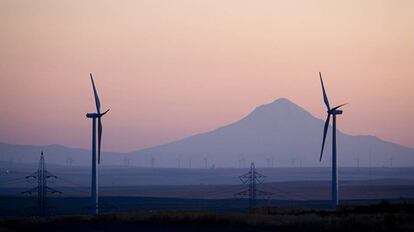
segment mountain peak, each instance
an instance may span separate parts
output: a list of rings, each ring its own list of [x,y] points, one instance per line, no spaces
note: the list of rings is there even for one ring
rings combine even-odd
[[[261,108],[265,108],[272,107],[270,108],[276,107],[280,107],[293,106],[300,107],[288,99],[286,98],[278,98],[272,102],[258,106],[256,109]]]
[[[275,100],[271,103],[269,104],[284,103],[293,103],[287,98],[285,98],[281,97],[283,98],[279,98]]]
[[[305,111],[304,109],[286,98],[279,98],[270,103],[261,105],[256,107],[252,114],[258,113],[261,114],[265,113],[266,114],[271,113],[269,114],[280,113],[278,114],[283,113],[297,111]]]
[[[297,105],[291,101],[287,98],[279,98],[277,99],[272,102],[266,105]]]

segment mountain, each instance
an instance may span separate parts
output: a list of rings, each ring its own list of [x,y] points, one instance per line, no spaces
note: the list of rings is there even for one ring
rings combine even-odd
[[[152,158],[156,167],[210,167],[230,167],[249,166],[249,162],[255,162],[256,166],[271,166],[273,161],[274,166],[290,167],[295,166],[328,166],[331,161],[331,127],[329,131],[323,161],[319,163],[319,157],[324,121],[313,116],[304,109],[285,98],[281,98],[269,104],[261,105],[241,120],[206,133],[198,134],[181,140],[150,148],[129,153],[130,158],[135,165],[150,166]],[[338,131],[337,135],[339,164],[343,166],[397,166],[414,166],[414,149],[381,140],[372,136],[351,136]]]
[[[313,116],[305,110],[287,99],[281,98],[269,104],[259,106],[247,116],[236,122],[205,133],[195,135],[173,142],[129,153],[103,152],[101,165],[125,165],[128,161],[131,165],[149,167],[154,163],[155,167],[191,167],[195,168],[206,167],[230,167],[249,166],[250,162],[255,162],[256,167],[266,167],[271,166],[272,160],[275,167],[323,166],[330,166],[331,159],[331,127],[329,131],[323,160],[319,163],[319,155],[324,121]],[[338,131],[337,135],[338,145],[338,158],[341,166],[400,166],[414,166],[414,149],[381,140],[372,136],[351,136]],[[46,163],[68,165],[68,160],[73,160],[72,165],[81,166],[91,166],[91,156],[90,151],[83,149],[70,148],[59,145],[33,146],[0,143],[0,160],[2,165],[12,165],[18,163],[37,163],[42,149],[45,153]]]

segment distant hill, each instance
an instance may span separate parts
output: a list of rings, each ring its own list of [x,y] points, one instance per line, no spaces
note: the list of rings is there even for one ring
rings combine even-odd
[[[129,154],[134,163],[149,166],[153,156],[155,166],[164,167],[189,167],[191,162],[192,167],[209,167],[229,167],[248,166],[251,161],[255,162],[256,166],[271,166],[273,161],[273,165],[286,167],[297,166],[329,166],[331,155],[331,127],[327,141],[323,161],[319,163],[319,155],[324,121],[313,116],[304,109],[285,98],[281,98],[269,104],[261,105],[241,120],[206,133],[199,134],[177,141],[143,150],[136,151]],[[414,166],[414,149],[381,140],[372,136],[351,136],[338,131],[338,152],[340,164],[348,166],[370,166],[394,166]]]
[[[205,133],[195,135],[173,142],[129,153],[119,153],[103,152],[101,165],[123,165],[128,164],[138,166],[151,167],[153,162],[155,167],[180,167],[184,168],[221,167],[231,167],[248,166],[253,160],[257,167],[267,167],[272,166],[272,159],[275,167],[324,166],[330,165],[331,151],[331,127],[329,131],[323,161],[319,163],[319,155],[324,121],[313,116],[304,109],[285,98],[281,98],[269,104],[259,106],[247,116],[236,122]],[[340,165],[345,166],[406,166],[414,166],[414,149],[381,140],[373,136],[351,136],[338,131],[338,153]],[[37,162],[41,151],[45,151],[47,163],[68,165],[69,159],[73,160],[72,165],[81,166],[89,166],[91,162],[90,150],[70,148],[59,145],[35,146],[0,143],[0,161],[5,161],[11,163],[32,163]]]
[[[19,145],[3,143],[0,143],[0,161],[5,161],[1,164],[6,165],[8,164],[12,165],[28,163],[37,163],[39,160],[41,151],[43,151],[45,155],[46,163],[52,164],[69,165],[71,160],[71,165],[78,166],[91,166],[91,152],[87,150],[83,149],[74,148],[70,148],[60,145],[47,145],[43,146],[25,145]],[[103,165],[114,164],[121,164],[125,156],[123,153],[113,153],[103,152],[101,162]]]

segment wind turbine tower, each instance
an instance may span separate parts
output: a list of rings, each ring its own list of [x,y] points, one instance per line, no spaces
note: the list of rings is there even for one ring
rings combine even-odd
[[[181,158],[177,158],[177,164],[178,166],[176,167],[181,168]]]
[[[324,86],[321,73],[319,72],[320,79],[323,95],[324,102],[327,108],[327,118],[325,122],[324,129],[322,145],[320,156],[320,162],[323,154],[324,146],[331,116],[333,117],[332,136],[332,188],[331,192],[332,196],[332,203],[333,207],[337,207],[339,202],[338,199],[338,177],[337,160],[336,137],[336,119],[337,115],[341,115],[343,112],[340,108],[346,104],[342,104],[331,109],[329,102]]]
[[[271,166],[271,159],[270,158],[266,158],[267,168],[270,168]]]
[[[102,138],[102,124],[101,119],[109,110],[109,109],[101,114],[100,110],[101,106],[97,91],[93,79],[92,74],[90,74],[90,77],[92,84],[94,95],[97,112],[93,113],[86,113],[86,117],[92,119],[92,172],[91,195],[91,211],[92,215],[97,215],[99,207],[98,200],[98,167],[100,163],[101,144]],[[96,131],[98,131],[98,140],[96,140]],[[96,127],[96,123],[98,123],[97,128]]]

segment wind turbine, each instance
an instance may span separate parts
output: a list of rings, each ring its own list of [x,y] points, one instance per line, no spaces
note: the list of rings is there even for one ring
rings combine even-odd
[[[327,108],[327,118],[325,122],[324,129],[322,145],[320,156],[320,162],[323,154],[324,146],[331,116],[333,117],[332,138],[332,192],[331,190],[332,197],[332,201],[333,207],[337,207],[338,203],[338,178],[337,161],[336,138],[336,116],[342,114],[343,112],[340,108],[347,104],[342,104],[338,106],[331,108],[330,107],[327,95],[324,86],[321,73],[319,71],[319,75],[321,83],[323,95],[324,102]]]
[[[92,74],[90,74],[94,95],[97,112],[95,113],[87,113],[86,116],[88,118],[92,118],[92,173],[91,196],[91,211],[92,215],[97,215],[98,213],[98,173],[98,167],[96,166],[100,164],[101,143],[102,137],[102,125],[101,118],[110,110],[104,111],[106,112],[101,113],[100,109],[101,107],[100,102],[96,88],[93,79]],[[96,141],[96,121],[98,121],[98,141]],[[96,146],[98,146],[98,150],[96,153]],[[98,158],[97,156],[98,153]]]

